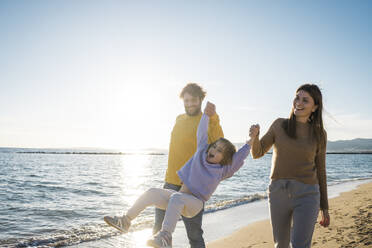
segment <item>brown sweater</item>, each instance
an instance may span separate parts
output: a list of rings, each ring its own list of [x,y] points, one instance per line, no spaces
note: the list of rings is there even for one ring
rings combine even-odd
[[[326,171],[325,164],[326,150],[326,146],[318,146],[316,141],[309,138],[309,132],[310,124],[298,122],[296,124],[296,132],[297,138],[295,139],[290,138],[282,127],[282,123],[286,119],[280,118],[275,120],[266,134],[259,141],[258,136],[253,140],[253,143],[251,149],[252,157],[256,159],[263,156],[273,145],[273,151],[271,173],[271,179],[294,179],[307,184],[319,184],[320,190],[320,209],[328,209],[328,199],[327,192]]]

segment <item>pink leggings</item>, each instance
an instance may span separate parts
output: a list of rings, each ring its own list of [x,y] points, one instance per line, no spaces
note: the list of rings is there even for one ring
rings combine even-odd
[[[173,190],[167,189],[151,188],[141,195],[130,209],[128,210],[126,215],[132,220],[138,216],[146,207],[150,206],[154,206],[161,209],[166,210],[165,217],[162,226],[162,230],[172,233],[175,229],[177,222],[181,215],[189,218],[193,217],[199,213],[202,209],[204,204],[201,200],[190,194],[178,192]]]

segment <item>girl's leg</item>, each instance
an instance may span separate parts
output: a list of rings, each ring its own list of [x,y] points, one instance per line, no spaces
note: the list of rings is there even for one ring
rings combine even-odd
[[[139,197],[131,208],[127,211],[126,216],[131,220],[132,220],[138,216],[146,207],[151,206],[156,206],[157,208],[165,210],[166,209],[171,195],[177,191],[167,189],[151,188],[145,192]]]
[[[295,205],[293,215],[293,224],[291,236],[291,242],[293,248],[311,248],[311,243],[312,237],[319,210],[320,199],[320,195],[318,185],[303,185],[301,192],[303,196],[295,199]]]
[[[292,214],[291,201],[290,201],[287,189],[287,180],[275,180],[277,181],[272,181],[269,187],[269,206],[273,235],[275,246],[275,248],[288,248],[290,240],[290,231]]]
[[[171,195],[166,212],[162,227],[162,231],[165,231],[169,233],[173,233],[175,229],[177,222],[181,215],[189,218],[193,217],[201,211],[203,207],[203,202],[194,196],[189,194],[177,192]]]
[[[161,209],[155,208],[155,221],[153,229],[153,234],[154,234],[158,233],[161,229],[165,214],[165,210]],[[171,189],[177,191],[179,191],[181,187],[181,186],[168,183],[165,183],[163,187],[163,189]]]

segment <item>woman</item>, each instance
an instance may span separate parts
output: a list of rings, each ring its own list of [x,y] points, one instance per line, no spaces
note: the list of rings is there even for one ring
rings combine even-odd
[[[274,121],[267,133],[259,141],[259,125],[253,125],[249,131],[253,140],[251,149],[252,157],[256,159],[263,156],[273,145],[273,152],[271,174],[271,181],[269,187],[269,205],[275,248],[288,248],[290,241],[293,248],[300,248],[311,247],[311,241],[320,206],[322,216],[321,225],[327,227],[331,221],[328,212],[328,203],[325,162],[327,137],[323,125],[322,115],[323,105],[321,92],[317,85],[311,84],[304,84],[297,89],[289,119],[280,118]]]

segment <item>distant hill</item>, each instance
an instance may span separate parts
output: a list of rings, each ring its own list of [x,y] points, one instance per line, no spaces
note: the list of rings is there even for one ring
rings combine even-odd
[[[356,138],[358,139],[349,140],[329,141],[327,143],[327,153],[372,153],[372,139],[368,139]],[[240,147],[245,143],[235,143],[236,147]],[[271,153],[272,151],[273,150],[268,151]]]
[[[327,152],[353,152],[351,153],[358,152],[372,152],[372,139],[366,139],[356,138],[358,139],[349,140],[329,141],[328,140],[327,147]]]

